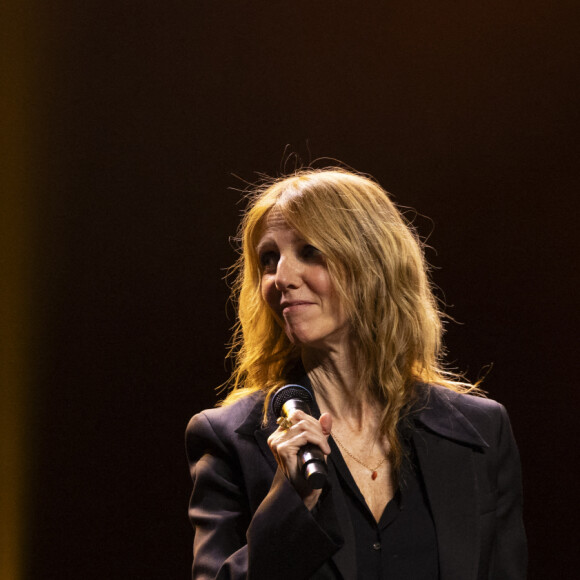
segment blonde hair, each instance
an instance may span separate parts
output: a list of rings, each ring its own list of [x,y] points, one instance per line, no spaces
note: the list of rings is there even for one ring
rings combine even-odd
[[[306,242],[318,248],[325,257],[330,277],[343,305],[350,324],[360,394],[365,390],[384,405],[381,426],[382,432],[389,440],[393,465],[398,470],[402,455],[397,426],[413,400],[416,381],[437,383],[458,391],[473,389],[443,369],[441,362],[441,318],[429,279],[421,242],[413,229],[379,185],[368,177],[338,168],[298,170],[295,174],[266,183],[255,190],[240,226],[241,254],[233,269],[236,276],[232,290],[238,309],[238,321],[235,327],[230,353],[235,361],[235,368],[228,384],[232,389],[222,404],[227,405],[256,391],[266,391],[265,412],[272,393],[285,383],[285,377],[299,359],[301,353],[289,340],[261,295],[261,266],[256,250],[266,216],[275,207],[289,226],[299,232]]]

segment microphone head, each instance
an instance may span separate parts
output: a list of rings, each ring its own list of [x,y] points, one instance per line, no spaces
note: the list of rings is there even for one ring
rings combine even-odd
[[[313,399],[310,391],[301,385],[293,384],[287,384],[279,389],[273,396],[272,399],[271,406],[274,416],[277,417],[281,415],[283,405],[288,401],[292,399],[298,399],[307,404],[311,403]]]

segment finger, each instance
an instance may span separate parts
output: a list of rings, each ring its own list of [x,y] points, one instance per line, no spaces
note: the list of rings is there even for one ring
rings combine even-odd
[[[289,413],[288,418],[293,424],[296,424],[304,420],[312,419],[313,417],[303,411],[298,409],[294,409]]]
[[[284,430],[290,429],[289,428],[293,425],[292,421],[288,418],[284,416],[282,416],[278,418],[276,422],[279,427],[280,428]]]
[[[330,414],[326,413],[321,416],[320,420],[315,419],[314,417],[299,410],[291,412],[289,417],[292,421],[293,425],[288,429],[287,434],[292,435],[304,431],[309,433],[308,442],[318,445],[327,456],[331,452],[327,440],[331,430],[332,422],[332,418]]]
[[[320,421],[302,411],[296,410],[289,417],[292,421],[293,425],[287,430],[281,425],[272,433],[268,439],[268,444],[275,457],[280,458],[283,454],[284,458],[284,462],[291,461],[291,457],[296,455],[300,447],[308,443],[316,445],[320,448],[325,455],[330,454],[331,450],[328,441],[328,437],[332,423],[332,419],[329,414],[325,414]]]
[[[292,424],[292,426],[300,425],[303,426],[310,425],[316,428],[320,428],[320,421],[311,415],[304,412],[300,410],[294,410],[289,414],[288,419]]]
[[[313,424],[302,422],[294,426],[288,431],[284,440],[292,443],[301,447],[307,443],[317,445],[322,451],[326,455],[330,454],[331,450],[328,441],[328,436],[324,434],[318,421],[314,421],[316,422]]]
[[[325,413],[323,414],[322,414],[319,420],[323,432],[325,436],[329,436],[331,432],[333,420],[332,421],[332,417],[329,413]]]
[[[267,441],[268,445],[274,456],[276,458],[278,457],[278,453],[277,449],[286,434],[286,430],[279,428],[268,437]]]

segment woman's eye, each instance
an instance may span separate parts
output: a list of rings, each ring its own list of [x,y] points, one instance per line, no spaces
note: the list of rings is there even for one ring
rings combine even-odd
[[[261,254],[259,260],[260,258],[260,263],[264,271],[270,272],[271,271],[275,271],[279,257],[278,253],[272,251],[268,251]]]
[[[321,259],[322,257],[322,253],[315,247],[309,244],[306,244],[302,250],[302,254],[305,259]]]

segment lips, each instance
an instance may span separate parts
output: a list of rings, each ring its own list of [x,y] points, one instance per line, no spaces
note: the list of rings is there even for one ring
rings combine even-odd
[[[301,307],[305,307],[313,304],[312,302],[296,300],[297,301],[285,301],[281,302],[281,307],[282,313],[294,311],[301,309]]]

